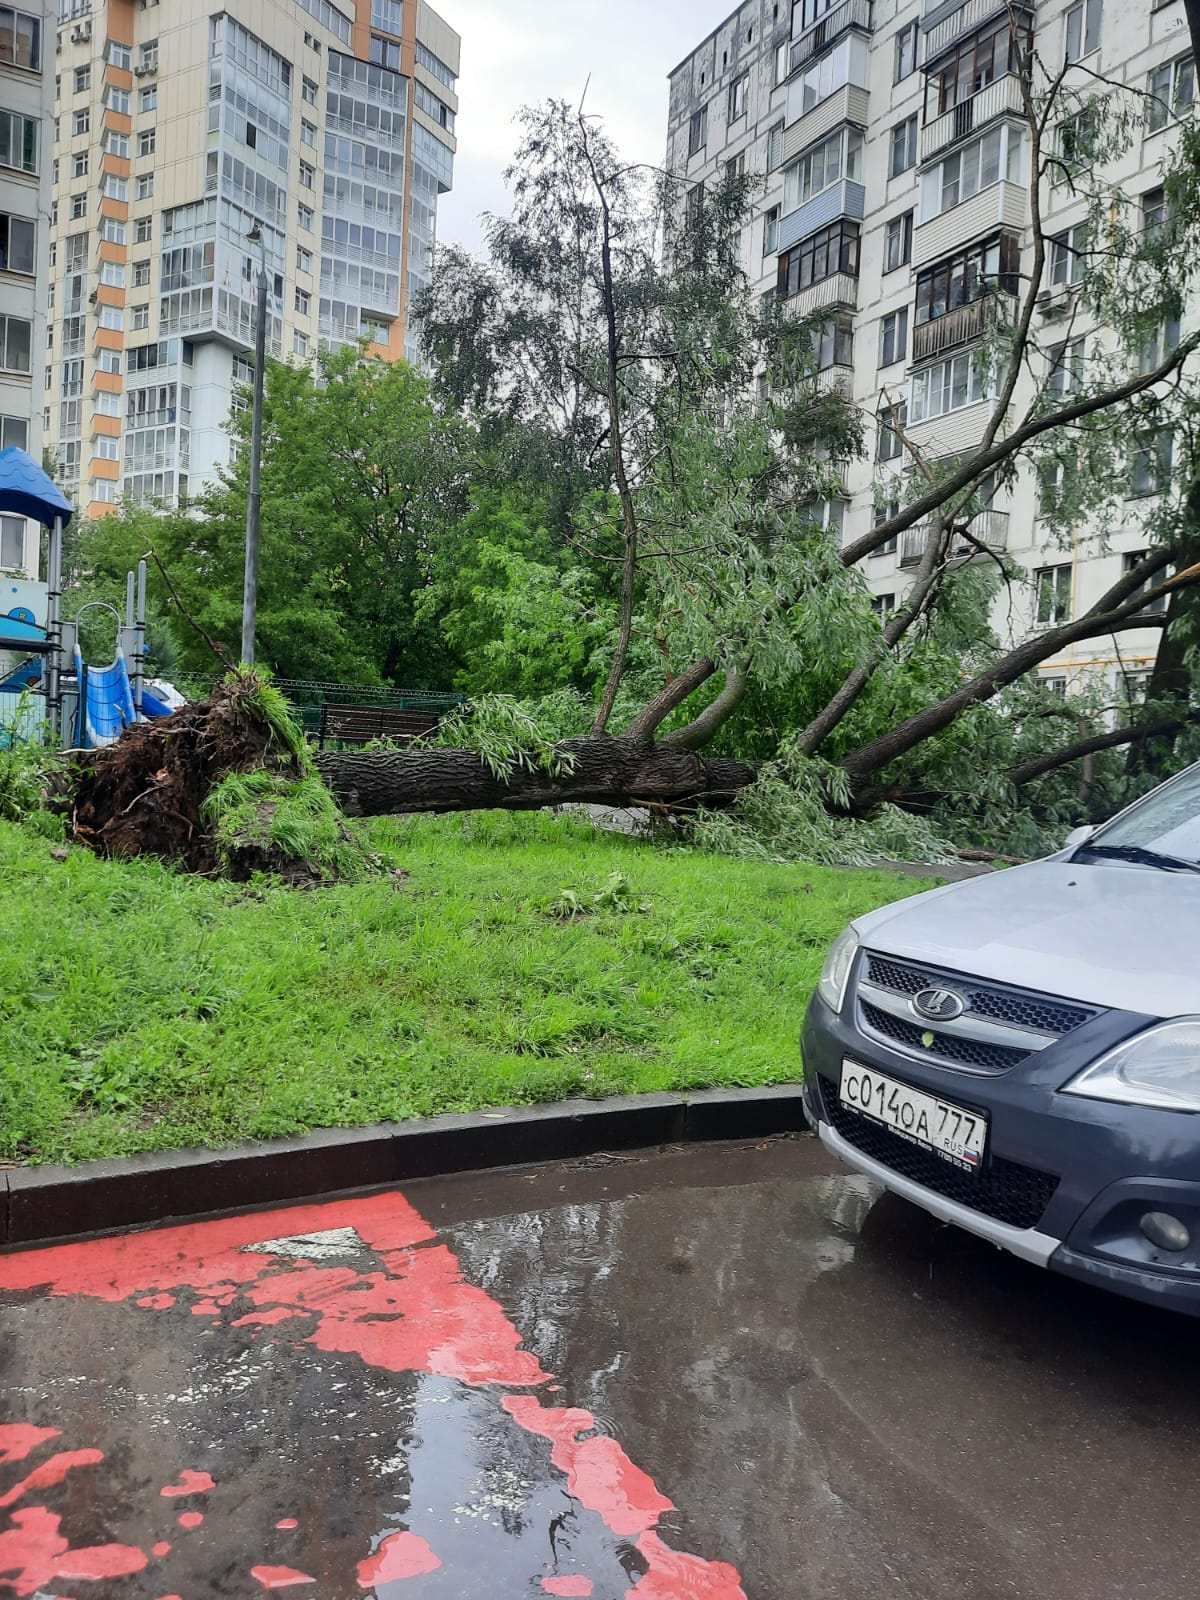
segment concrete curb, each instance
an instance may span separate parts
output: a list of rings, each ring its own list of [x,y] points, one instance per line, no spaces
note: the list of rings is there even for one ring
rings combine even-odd
[[[125,1159],[96,1161],[77,1168],[57,1166],[15,1169],[0,1173],[0,1247],[18,1247],[210,1214],[299,1201],[345,1191],[476,1170],[568,1159],[603,1151],[766,1136],[805,1128],[799,1084],[759,1089],[701,1091],[688,1095],[654,1094],[491,1111],[352,1130],[323,1130],[298,1140],[280,1140],[213,1151],[185,1150]]]

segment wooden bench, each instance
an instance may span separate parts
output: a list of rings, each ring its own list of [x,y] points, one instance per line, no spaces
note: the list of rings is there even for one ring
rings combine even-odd
[[[440,719],[431,712],[384,707],[328,704],[322,706],[318,737],[319,747],[324,748],[327,742],[342,745],[355,744],[362,745],[374,741],[385,740],[399,744],[407,744],[436,730]]]

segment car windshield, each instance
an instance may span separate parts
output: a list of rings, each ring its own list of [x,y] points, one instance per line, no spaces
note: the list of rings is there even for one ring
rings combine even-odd
[[[1191,862],[1200,862],[1200,765],[1176,780],[1153,792],[1130,812],[1097,832],[1088,843],[1097,847],[1132,846]]]

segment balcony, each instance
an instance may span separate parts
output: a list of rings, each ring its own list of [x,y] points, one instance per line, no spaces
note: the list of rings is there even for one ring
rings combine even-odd
[[[799,36],[793,44],[789,70],[793,73],[820,53],[850,28],[858,28],[869,34],[872,30],[872,0],[842,0],[841,4],[835,6]]]
[[[972,540],[956,539],[948,552],[948,559],[959,561],[982,555],[973,540],[995,553],[1002,553],[1007,549],[1009,512],[988,507],[976,515],[967,526]],[[926,523],[920,523],[903,531],[900,537],[899,567],[911,569],[919,566],[927,549],[930,531]]]
[[[994,321],[996,308],[993,296],[985,296],[913,328],[913,362],[918,363],[976,339],[980,339]]]
[[[953,144],[968,137],[996,118],[1007,115],[1023,116],[1024,110],[1020,83],[1017,75],[1009,73],[956,105],[942,115],[926,123],[921,132],[920,160],[926,162]]]
[[[783,307],[786,314],[800,320],[806,319],[816,311],[824,309],[857,309],[858,278],[845,273],[836,273],[784,300]]]
[[[1027,227],[1029,219],[1029,194],[1021,185],[1000,179],[959,204],[918,225],[914,232],[913,264],[918,270],[937,261],[968,242],[991,233],[997,229],[1020,233]]]
[[[865,187],[861,184],[844,178],[818,194],[782,218],[779,231],[778,247],[780,254],[841,217],[862,220],[865,213]]]
[[[922,64],[926,66],[968,34],[980,29],[989,22],[1006,14],[1008,10],[1007,0],[970,0],[947,13],[946,0],[925,0],[922,22],[923,40]],[[1032,0],[1013,0],[1015,10],[1033,12]]]

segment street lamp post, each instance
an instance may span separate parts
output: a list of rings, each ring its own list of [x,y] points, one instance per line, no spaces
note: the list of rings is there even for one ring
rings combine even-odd
[[[257,284],[257,303],[252,428],[249,489],[247,507],[241,649],[241,659],[247,665],[254,664],[259,556],[261,499],[260,488],[268,281],[265,256],[265,243],[260,226],[256,222],[247,237],[249,242],[259,244],[262,252]]]

